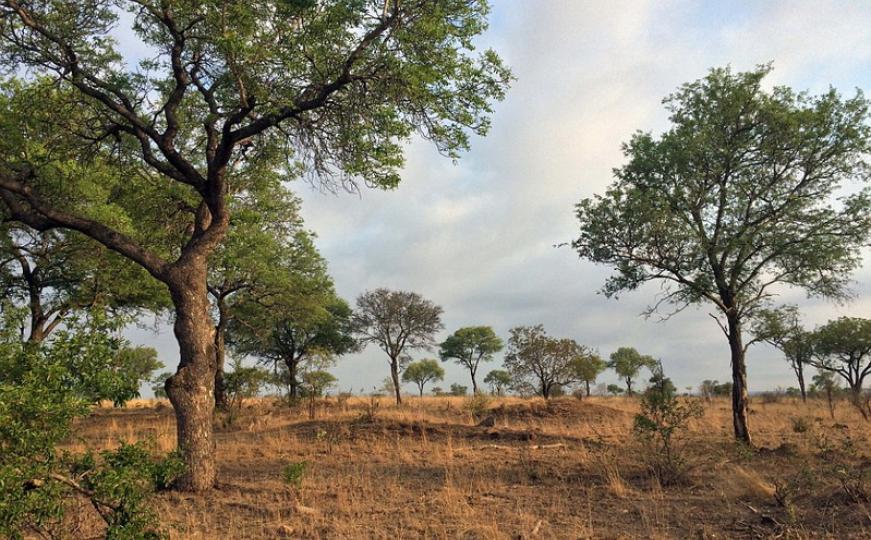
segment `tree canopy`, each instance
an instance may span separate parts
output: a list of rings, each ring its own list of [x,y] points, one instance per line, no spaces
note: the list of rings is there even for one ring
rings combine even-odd
[[[445,371],[439,364],[437,360],[431,359],[424,359],[410,363],[406,368],[402,375],[403,382],[411,382],[418,386],[419,395],[423,397],[424,388],[427,383],[444,380]]]
[[[399,373],[411,359],[405,354],[414,350],[430,350],[435,344],[435,334],[444,328],[441,321],[442,308],[414,292],[396,291],[380,288],[361,294],[357,300],[357,307],[354,317],[354,326],[362,344],[374,343],[388,355],[395,396],[397,405],[401,403]]]
[[[577,381],[577,371],[573,368],[580,358],[590,354],[587,348],[570,339],[560,339],[549,336],[541,324],[533,326],[519,326],[511,329],[504,365],[510,375],[513,385],[522,392],[530,391],[548,400],[559,389]]]
[[[610,355],[610,361],[607,366],[614,370],[619,377],[623,379],[626,385],[626,393],[630,396],[633,392],[632,385],[642,368],[646,368],[652,371],[657,364],[656,360],[652,357],[647,355],[641,355],[635,348],[629,347],[621,347]]]
[[[866,244],[871,224],[871,199],[868,187],[847,183],[866,180],[869,143],[868,103],[861,93],[844,100],[833,89],[816,97],[778,85],[768,92],[763,83],[771,68],[764,66],[750,72],[734,73],[728,68],[714,69],[703,79],[686,84],[664,100],[672,126],[659,136],[639,131],[622,147],[627,162],[615,171],[616,180],[603,195],[581,201],[576,208],[581,230],[573,245],[581,257],[615,267],[603,290],[609,296],[638,288],[645,283],[658,280],[666,290],[651,310],[669,303],[677,310],[702,301],[712,303],[725,321],[717,319],[729,342],[733,369],[733,428],[738,439],[751,443],[747,420],[746,347],[741,334],[743,322],[783,286],[801,287],[810,294],[838,298],[847,296],[849,275],[860,263],[860,247]]]
[[[469,370],[472,382],[473,393],[478,393],[476,374],[480,363],[492,361],[494,355],[502,349],[504,345],[502,341],[489,326],[463,327],[457,330],[440,345],[440,356],[443,361],[452,359],[458,364]]]

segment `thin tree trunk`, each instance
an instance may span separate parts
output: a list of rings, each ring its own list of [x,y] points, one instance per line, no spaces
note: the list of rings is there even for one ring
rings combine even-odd
[[[225,337],[226,319],[226,311],[223,298],[218,298],[219,322],[215,329],[215,355],[216,359],[215,380],[215,388],[214,392],[215,400],[215,404],[217,408],[223,410],[228,407],[224,377],[224,370],[226,351]]]
[[[728,324],[728,337],[731,355],[732,377],[733,386],[732,391],[733,427],[735,439],[748,445],[752,444],[748,421],[749,401],[745,360],[745,352],[742,340],[740,319],[735,315],[727,314]]]
[[[176,312],[174,331],[180,350],[180,360],[177,372],[167,380],[165,388],[176,414],[178,444],[182,452],[187,470],[179,481],[179,489],[191,491],[204,491],[214,487],[216,478],[215,455],[215,445],[212,423],[215,403],[214,390],[216,368],[215,343],[215,329],[209,313],[210,307],[206,284],[206,257],[200,257],[174,269],[167,279]]]
[[[473,389],[473,395],[477,395],[478,393],[478,389],[475,374],[476,376],[476,371],[474,370],[470,370],[471,378]]]
[[[391,375],[394,387],[395,393],[396,405],[398,406],[402,404],[398,368],[398,361],[395,359],[391,359]]]
[[[805,403],[807,402],[806,388],[803,370],[803,364],[800,360],[795,363],[796,369],[796,373],[798,381],[802,402]]]
[[[585,385],[586,397],[590,397],[591,390],[590,387],[590,381],[585,381]]]

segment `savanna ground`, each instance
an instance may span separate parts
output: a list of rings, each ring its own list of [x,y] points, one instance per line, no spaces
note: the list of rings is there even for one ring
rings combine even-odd
[[[231,426],[218,420],[219,489],[204,495],[164,491],[153,504],[170,538],[200,539],[235,538],[722,538],[858,538],[871,536],[871,508],[861,482],[868,471],[869,427],[847,403],[840,403],[832,420],[824,402],[753,398],[751,419],[756,451],[732,443],[729,402],[721,399],[705,404],[705,417],[692,423],[685,442],[691,468],[684,482],[663,487],[648,474],[643,451],[632,436],[633,417],[640,405],[632,398],[562,398],[550,401],[497,398],[488,403],[496,425],[479,427],[465,406],[469,398],[411,398],[399,409],[384,399],[353,397],[341,404],[333,397],[320,404],[314,421],[304,406],[293,408],[271,398],[247,402]],[[153,439],[157,451],[170,451],[175,445],[173,414],[166,402],[142,400],[122,409],[103,408],[81,423],[66,449],[111,448],[121,440]],[[307,463],[299,487],[282,479],[286,465],[301,462]],[[81,537],[86,537],[91,523],[86,507],[73,513]]]

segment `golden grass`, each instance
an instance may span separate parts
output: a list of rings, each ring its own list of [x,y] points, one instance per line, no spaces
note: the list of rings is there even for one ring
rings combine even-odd
[[[784,535],[788,537],[871,537],[862,509],[839,500],[837,481],[821,477],[818,494],[798,501],[800,521],[791,520],[774,498],[774,484],[791,479],[802,467],[825,468],[819,453],[820,440],[837,441],[849,436],[864,452],[869,442],[869,428],[849,406],[841,405],[832,421],[823,402],[804,405],[791,399],[765,405],[754,399],[750,421],[757,446],[772,450],[755,453],[743,452],[732,443],[730,403],[719,399],[705,406],[705,417],[690,425],[687,447],[693,466],[688,484],[663,488],[648,476],[630,432],[638,401],[624,398],[559,399],[548,405],[539,399],[495,398],[489,405],[497,420],[494,427],[476,427],[462,397],[408,398],[402,407],[395,407],[389,398],[381,398],[372,421],[365,413],[373,408],[371,398],[354,397],[342,404],[330,398],[318,406],[316,419],[310,420],[305,407],[289,408],[269,398],[247,401],[234,425],[217,429],[220,486],[209,494],[162,493],[153,502],[172,538],[478,538],[722,538]],[[165,402],[139,400],[121,411],[104,408],[78,426],[79,437],[66,446],[73,450],[110,448],[122,441],[154,440],[159,451],[169,451],[175,443],[173,415]],[[309,464],[300,490],[282,483],[281,471],[286,464],[301,461]],[[792,419],[799,416],[809,419],[811,429],[804,433],[793,432]],[[784,443],[797,450],[781,453]]]

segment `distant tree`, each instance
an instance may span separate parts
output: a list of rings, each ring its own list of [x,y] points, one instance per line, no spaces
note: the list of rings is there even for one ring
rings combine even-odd
[[[614,396],[620,395],[620,394],[624,393],[624,389],[620,386],[616,384],[608,384],[606,388],[607,392]]]
[[[156,398],[167,398],[165,387],[166,381],[170,378],[172,374],[168,372],[163,372],[155,376],[152,380],[152,386],[151,388],[153,393]]]
[[[532,389],[535,393],[547,399],[551,397],[555,388],[567,386],[577,381],[577,374],[573,367],[579,358],[589,354],[589,350],[570,339],[558,339],[548,336],[542,325],[516,327],[511,329],[507,352],[504,364],[511,377],[512,383],[518,390],[523,391],[524,387]]]
[[[135,382],[137,388],[143,383],[151,380],[153,376],[154,372],[164,368],[164,364],[158,360],[157,352],[153,347],[137,346],[124,346],[119,349],[116,361],[116,371],[125,377]]]
[[[815,345],[813,363],[817,368],[835,373],[843,378],[851,392],[851,400],[866,419],[871,418],[871,412],[861,397],[864,380],[871,371],[871,320],[851,317],[841,317],[825,324],[814,331],[813,338]]]
[[[443,388],[442,388],[438,386],[434,386],[433,388],[432,386],[432,392],[434,396],[442,396],[446,395],[446,393]]]
[[[314,370],[303,373],[301,377],[302,387],[302,394],[308,398],[309,419],[314,419],[316,415],[316,399],[323,397],[326,391],[337,383],[336,377],[324,370]]]
[[[467,395],[468,391],[468,387],[464,385],[457,383],[452,383],[449,391],[452,396],[463,396]]]
[[[813,362],[814,346],[814,334],[801,326],[797,306],[785,306],[779,309],[764,309],[755,314],[750,330],[755,340],[764,341],[774,346],[782,352],[797,378],[802,401],[806,402],[807,396],[804,372],[804,367]]]
[[[627,163],[615,171],[616,179],[604,195],[582,201],[576,208],[581,232],[573,244],[582,258],[615,266],[616,273],[603,288],[609,297],[656,280],[668,286],[664,296],[652,309],[669,303],[679,310],[688,305],[709,301],[725,320],[716,319],[729,342],[733,389],[733,426],[735,438],[750,445],[745,345],[742,335],[744,324],[784,284],[804,288],[809,294],[838,298],[846,297],[850,272],[860,264],[860,251],[871,231],[871,205],[867,187],[839,196],[845,183],[865,178],[871,128],[867,102],[861,94],[844,101],[833,89],[816,98],[781,86],[767,91],[763,80],[771,68],[764,66],[747,73],[732,73],[728,68],[712,70],[705,78],[685,85],[665,100],[672,126],[659,137],[639,132],[623,148]]]
[[[262,368],[254,366],[244,366],[239,358],[235,358],[231,365],[232,371],[225,374],[225,382],[228,399],[228,403],[232,411],[237,411],[242,408],[243,399],[255,397],[260,394],[265,385],[270,381],[270,373]]]
[[[445,373],[444,369],[440,366],[437,360],[431,359],[424,359],[419,361],[408,364],[403,373],[402,378],[403,382],[410,382],[416,384],[419,390],[419,394],[422,398],[425,385],[430,382],[439,381],[443,380]]]
[[[511,376],[508,371],[500,369],[492,370],[485,376],[483,383],[490,385],[491,393],[501,396],[503,395],[505,390],[511,386]]]
[[[434,335],[443,328],[441,321],[442,308],[414,292],[396,291],[380,288],[375,290],[366,292],[357,299],[357,310],[354,317],[354,326],[360,337],[361,344],[374,343],[388,355],[391,379],[397,405],[401,404],[401,394],[399,372],[412,360],[405,353],[418,349],[430,350],[435,343]]]
[[[645,395],[656,394],[658,398],[670,400],[677,396],[677,389],[670,378],[665,376],[663,367],[661,361],[655,361],[650,367],[652,376],[649,380],[650,386],[644,391]]]
[[[835,372],[824,370],[819,370],[817,374],[813,376],[812,381],[811,390],[816,393],[822,393],[826,398],[831,418],[834,419],[834,413],[835,405],[834,398],[839,389],[839,385]]]
[[[440,349],[440,356],[443,362],[453,358],[457,364],[465,367],[470,372],[472,383],[473,393],[478,394],[476,375],[480,362],[492,361],[494,355],[502,349],[504,345],[502,341],[489,326],[463,327],[457,330],[442,343]]]
[[[571,366],[575,372],[577,380],[584,383],[586,396],[589,397],[591,394],[591,385],[594,384],[597,378],[607,367],[607,363],[597,354],[591,352],[590,354],[578,356]]]
[[[249,302],[236,308],[236,313],[228,328],[230,347],[237,353],[256,357],[263,363],[272,365],[273,369],[282,366],[283,381],[291,399],[299,398],[300,374],[308,370],[316,370],[332,365],[337,357],[358,350],[358,345],[353,334],[352,310],[347,303],[332,292],[332,283],[316,285],[314,289],[307,288],[255,302]]]
[[[635,349],[631,347],[621,347],[610,355],[610,362],[608,362],[608,367],[615,370],[618,376],[623,379],[626,385],[626,391],[627,395],[633,395],[632,383],[643,367],[652,370],[657,361],[650,356],[642,355]]]

